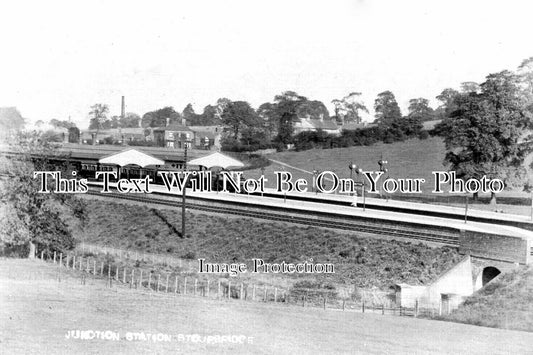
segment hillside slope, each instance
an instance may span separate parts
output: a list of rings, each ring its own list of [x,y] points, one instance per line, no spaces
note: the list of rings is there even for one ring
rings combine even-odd
[[[190,259],[205,258],[210,261],[227,263],[238,262],[250,263],[252,258],[261,258],[268,262],[301,262],[312,259],[316,262],[335,264],[335,275],[322,275],[321,282],[350,285],[367,288],[376,287],[385,290],[395,283],[424,284],[431,281],[458,261],[460,257],[457,250],[445,247],[433,248],[423,244],[416,244],[394,240],[378,239],[356,233],[349,233],[291,224],[258,221],[254,219],[197,213],[187,213],[187,238],[180,238],[177,232],[181,227],[181,214],[171,209],[155,209],[140,205],[113,203],[99,199],[95,200],[87,199],[87,222],[84,235],[79,238],[90,243],[156,253],[165,253]]]
[[[484,326],[518,330],[533,331],[533,265],[519,268],[511,272],[503,274],[470,297],[454,312],[450,315],[442,318],[452,321],[480,325]]]
[[[448,166],[444,162],[446,151],[443,139],[439,137],[431,137],[424,140],[412,139],[401,142],[397,142],[390,144],[378,143],[371,146],[356,146],[345,148],[321,149],[313,149],[299,152],[293,151],[278,152],[267,156],[269,158],[309,172],[316,171],[332,171],[342,178],[350,178],[350,171],[348,167],[351,162],[366,171],[374,171],[379,170],[378,161],[382,158],[388,162],[388,173],[383,177],[400,178],[424,178],[426,182],[422,188],[423,196],[436,196],[430,192],[433,190],[433,171],[448,171]],[[268,180],[267,187],[274,187],[275,181],[274,171],[288,171],[292,173],[294,178],[304,178],[308,180],[311,187],[312,175],[299,170],[288,168],[273,164],[265,168],[264,173]],[[497,195],[500,197],[530,197],[527,193],[523,192],[521,187],[517,187],[510,190],[506,190]],[[247,177],[257,177],[261,175],[261,169],[256,169],[244,172]],[[528,155],[524,165],[530,170],[529,165],[533,159],[533,155]],[[354,176],[355,181],[361,181],[361,176]],[[444,196],[448,195],[445,191]]]

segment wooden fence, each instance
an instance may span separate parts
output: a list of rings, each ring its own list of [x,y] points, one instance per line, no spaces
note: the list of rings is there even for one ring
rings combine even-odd
[[[150,270],[110,264],[98,260],[94,257],[86,257],[74,254],[59,254],[47,255],[42,252],[37,257],[44,261],[55,264],[61,269],[69,269],[74,271],[81,272],[80,277],[84,285],[86,277],[91,276],[105,281],[107,287],[122,285],[130,288],[168,294],[203,297],[217,299],[229,299],[245,301],[272,302],[305,307],[319,307],[325,309],[348,311],[386,315],[409,316],[434,316],[450,312],[441,308],[420,307],[417,301],[414,308],[407,308],[391,304],[377,304],[336,297],[330,290],[302,289],[290,290],[268,285],[259,285],[222,278],[214,279],[183,276],[179,273],[157,273]]]

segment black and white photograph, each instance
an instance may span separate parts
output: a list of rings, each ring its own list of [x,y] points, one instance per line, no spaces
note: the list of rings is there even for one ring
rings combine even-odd
[[[0,1],[0,354],[533,354],[533,3],[526,0],[402,0],[203,0],[193,1],[88,0]]]

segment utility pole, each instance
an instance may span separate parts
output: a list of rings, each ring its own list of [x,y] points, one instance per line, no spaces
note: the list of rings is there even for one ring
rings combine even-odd
[[[186,238],[185,237],[186,228],[185,230],[186,209],[186,186],[188,182],[188,176],[185,180],[182,193],[182,238]],[[187,170],[187,160],[188,144],[188,140],[187,138],[184,142],[184,160],[183,171],[186,172]]]

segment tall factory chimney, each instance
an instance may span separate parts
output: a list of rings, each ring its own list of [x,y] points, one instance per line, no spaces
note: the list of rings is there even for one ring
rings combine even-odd
[[[121,118],[125,119],[125,98],[126,97],[122,96],[121,107]]]

